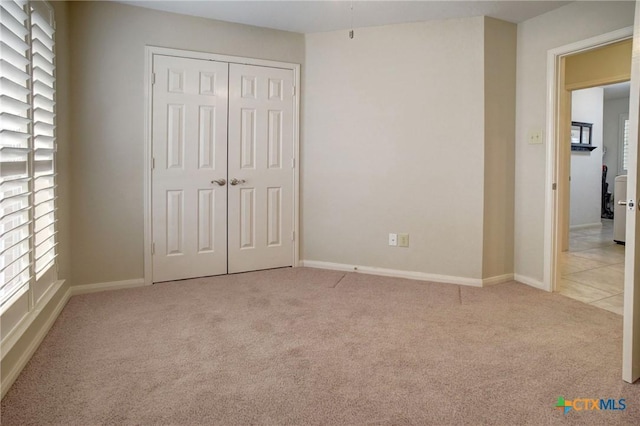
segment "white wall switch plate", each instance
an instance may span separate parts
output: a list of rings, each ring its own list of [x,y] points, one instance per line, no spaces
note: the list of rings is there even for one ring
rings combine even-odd
[[[409,247],[409,234],[407,233],[401,233],[399,234],[398,235],[398,246],[401,247]]]
[[[395,233],[390,233],[389,236],[389,246],[397,246],[398,244],[398,235]]]
[[[543,131],[540,129],[531,129],[528,133],[528,143],[531,144],[543,144]]]

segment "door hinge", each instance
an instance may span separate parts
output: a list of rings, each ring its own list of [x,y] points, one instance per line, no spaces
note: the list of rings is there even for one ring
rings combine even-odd
[[[292,231],[291,236],[291,240],[294,241],[295,241],[295,231]]]
[[[295,96],[296,96],[296,87],[294,84],[292,87],[292,95]]]
[[[156,72],[152,73],[151,78],[151,84],[154,85],[155,85],[156,81],[156,73],[154,73]]]
[[[152,245],[151,250],[151,254],[154,255],[155,253],[155,242],[153,242]]]
[[[291,161],[291,167],[294,168],[295,168],[295,158],[292,158]]]
[[[553,183],[552,186],[552,190],[557,190],[557,183]]]
[[[155,158],[152,158],[151,167],[153,169],[155,169]]]

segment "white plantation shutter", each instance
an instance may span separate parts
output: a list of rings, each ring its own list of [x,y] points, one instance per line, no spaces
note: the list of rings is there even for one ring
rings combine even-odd
[[[33,133],[33,164],[34,218],[35,273],[37,281],[52,265],[56,256],[55,225],[55,169],[54,165],[55,147],[55,79],[54,56],[54,36],[53,19],[51,11],[44,3],[32,3],[31,25],[32,49]]]
[[[31,251],[30,231],[31,223],[31,175],[29,165],[32,141],[31,132],[31,91],[28,5],[26,1],[1,1],[0,6],[0,174],[0,284],[0,300],[2,304],[17,292],[27,287],[30,281]]]
[[[49,274],[45,277],[47,282],[38,282],[54,264],[56,255],[55,246],[55,82],[54,29],[52,9],[47,3],[39,1],[1,0],[0,5],[0,305],[3,312],[14,296],[30,289],[40,289],[33,297],[34,303],[53,280],[54,276]]]

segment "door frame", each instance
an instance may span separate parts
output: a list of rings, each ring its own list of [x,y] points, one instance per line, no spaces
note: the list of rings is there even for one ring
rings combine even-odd
[[[563,71],[561,67],[562,58],[569,55],[586,51],[601,47],[633,37],[633,25],[618,30],[562,46],[548,51],[547,56],[547,105],[546,128],[547,139],[546,162],[545,191],[544,238],[544,255],[543,289],[552,292],[556,290],[559,269],[557,264],[560,253],[559,249],[562,236],[559,232],[563,215],[562,208],[567,208],[568,203],[563,203],[562,197],[569,194],[557,189],[567,165],[561,162],[562,157],[561,146],[558,142],[561,130],[559,126],[561,122],[560,99],[562,86],[561,81]]]
[[[144,99],[144,176],[143,184],[144,194],[144,285],[153,285],[152,252],[153,235],[152,220],[152,127],[153,61],[154,55],[171,56],[190,59],[198,59],[292,70],[294,84],[293,139],[294,162],[292,170],[293,178],[293,220],[294,238],[293,242],[292,263],[293,267],[299,266],[300,249],[299,245],[300,233],[300,201],[299,190],[300,186],[299,135],[300,93],[300,64],[225,55],[203,52],[152,46],[145,46]]]

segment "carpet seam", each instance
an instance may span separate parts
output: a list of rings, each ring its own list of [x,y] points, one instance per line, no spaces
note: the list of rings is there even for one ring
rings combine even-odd
[[[346,272],[345,274],[343,274],[341,278],[337,281],[335,285],[331,287],[331,288],[335,289],[346,276]]]

